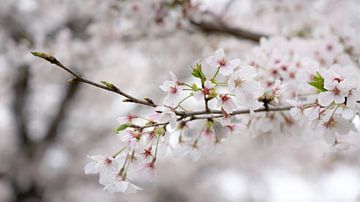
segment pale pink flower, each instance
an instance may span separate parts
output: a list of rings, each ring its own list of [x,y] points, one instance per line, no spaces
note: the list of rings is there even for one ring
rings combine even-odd
[[[229,114],[230,113],[231,113],[236,109],[236,105],[233,99],[228,95],[224,94],[225,95],[220,95],[218,101],[218,106],[222,108],[222,110]]]
[[[180,93],[180,92],[182,89],[182,88],[179,84],[179,82],[175,74],[171,72],[170,73],[171,80],[167,80],[163,82],[163,83],[160,87],[160,89],[166,92],[167,92],[167,94],[163,101],[164,105],[172,107],[174,107],[176,106],[179,99]]]
[[[210,95],[212,89],[215,88],[215,84],[213,84],[210,80],[209,82],[208,80],[204,82],[204,88],[200,89],[200,90],[195,92],[194,95],[195,99],[199,101],[204,100],[204,96],[206,95]]]
[[[264,91],[260,84],[260,82],[256,81],[255,78],[257,74],[255,68],[250,66],[246,66],[244,67],[232,74],[228,81],[228,86],[230,91],[235,93],[235,95],[239,104],[248,107],[252,110],[257,108],[261,105],[258,100],[258,96],[259,98],[262,94],[263,96]]]
[[[225,57],[225,53],[223,49],[219,49],[215,51],[214,55],[207,58],[206,61],[210,66],[217,68],[219,68],[219,72],[224,76],[227,76],[233,73],[234,69],[240,65],[241,61],[240,59],[228,60]]]
[[[157,106],[155,110],[156,112],[160,112],[159,116],[157,118],[159,122],[164,123],[169,122],[170,126],[172,129],[176,128],[177,121],[177,117],[175,113],[171,108],[163,106]]]

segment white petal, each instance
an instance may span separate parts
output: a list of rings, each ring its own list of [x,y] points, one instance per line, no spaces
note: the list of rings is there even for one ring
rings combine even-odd
[[[219,48],[219,49],[215,51],[214,56],[217,61],[220,60],[224,59],[225,55],[225,53],[223,49]]]
[[[226,76],[227,76],[233,73],[234,68],[235,68],[234,66],[226,65],[224,66],[222,66],[219,71],[221,74],[221,75]]]
[[[199,160],[202,154],[201,153],[198,149],[194,148],[190,153],[190,157],[193,162],[194,160],[194,162]]]
[[[87,163],[84,168],[85,175],[86,174],[95,174],[99,172],[99,171],[100,170],[96,169],[95,165],[96,167],[96,162],[89,162],[91,163]]]
[[[194,96],[194,98],[198,101],[200,101],[204,99],[204,95],[202,91],[198,90],[200,91],[196,91],[193,96]]]
[[[335,134],[333,131],[329,130],[327,130],[324,134],[323,136],[326,143],[330,144],[334,144],[336,139]]]
[[[324,106],[328,106],[329,105],[333,102],[334,98],[333,93],[329,91],[324,92],[320,93],[317,97],[320,105]]]
[[[178,81],[177,76],[171,71],[169,71],[170,78],[174,81],[176,81],[174,82]]]

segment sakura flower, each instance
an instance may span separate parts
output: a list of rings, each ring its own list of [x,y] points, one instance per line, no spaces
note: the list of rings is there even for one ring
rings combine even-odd
[[[218,106],[220,106],[225,112],[229,114],[230,113],[231,113],[236,109],[236,105],[233,99],[229,96],[225,94],[219,96],[220,98],[218,101]]]
[[[159,116],[157,118],[159,122],[164,123],[169,122],[172,129],[174,129],[176,128],[177,118],[175,113],[171,108],[162,106],[157,106],[155,110],[158,112],[160,112]]]
[[[204,82],[204,88],[200,89],[200,90],[195,92],[194,95],[195,99],[199,101],[203,100],[205,95],[210,95],[211,93],[211,91],[214,87],[215,89],[215,84],[213,84],[210,80],[209,82],[208,80]]]
[[[126,130],[119,133],[120,139],[121,141],[126,143],[127,145],[127,149],[130,150],[135,148],[140,141],[142,137],[142,133],[138,131],[130,130]]]
[[[88,157],[94,161],[87,164],[86,165],[84,169],[86,175],[87,174],[95,174],[99,173],[100,174],[99,183],[105,185],[108,181],[109,183],[109,178],[115,171],[116,173],[119,166],[116,160],[112,157],[100,155],[95,155],[97,156],[90,156]]]
[[[347,79],[340,75],[336,72],[330,69],[324,75],[324,87],[327,91],[323,92],[318,95],[318,99],[319,103],[323,106],[327,106],[333,102],[337,104],[344,103],[345,101],[345,97],[348,96],[349,92],[352,88],[353,87],[353,83]]]
[[[143,173],[142,174],[146,176],[148,179],[153,180],[156,178],[157,172],[155,165],[156,160],[155,156],[151,161],[143,164],[139,167],[139,171]]]
[[[324,131],[324,139],[327,143],[332,144],[334,144],[336,141],[336,134],[342,135],[346,135],[351,131],[356,131],[356,127],[355,126],[352,122],[343,118],[339,116],[333,116],[335,117],[330,117],[327,121],[323,122],[322,123],[321,127]]]
[[[104,190],[105,190],[111,193],[119,192],[128,193],[135,193],[138,191],[142,190],[143,189],[139,187],[125,179],[124,179],[125,177],[120,173],[116,173],[112,175],[112,182],[108,184],[105,185]]]
[[[215,51],[214,55],[207,58],[206,61],[210,66],[217,68],[219,68],[219,72],[224,76],[227,76],[233,73],[234,69],[240,65],[241,61],[240,59],[236,59],[228,61],[225,57],[225,54],[223,49],[219,49]]]
[[[255,80],[256,74],[256,69],[250,66],[246,66],[244,67],[232,74],[228,82],[228,86],[230,91],[235,93],[235,95],[239,104],[251,108],[249,109],[254,109],[260,106],[260,104],[258,101],[258,97],[259,97],[264,94],[263,93],[263,89],[258,81]]]
[[[160,87],[160,89],[166,92],[167,92],[167,94],[163,101],[164,103],[164,105],[172,107],[176,106],[177,103],[180,95],[180,91],[182,90],[181,86],[179,86],[179,82],[175,74],[171,72],[169,72],[171,79],[172,80],[167,80],[163,82],[163,83]]]
[[[131,114],[127,114],[126,116],[122,116],[117,118],[117,120],[120,124],[127,123],[132,123],[134,119],[139,118],[135,115]]]

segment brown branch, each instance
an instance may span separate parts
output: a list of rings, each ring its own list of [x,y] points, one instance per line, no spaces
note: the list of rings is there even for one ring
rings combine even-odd
[[[37,52],[31,52],[34,56],[39,57],[46,60],[52,64],[56,65],[57,66],[70,74],[75,77],[70,81],[77,81],[81,82],[86,83],[95,87],[103,89],[109,91],[113,92],[127,98],[126,101],[144,105],[152,107],[156,107],[157,105],[151,102],[144,100],[139,99],[132,96],[124,92],[114,85],[114,84],[103,81],[101,82],[103,83],[98,83],[94,82],[82,77],[82,76],[64,65],[54,57],[48,54]]]

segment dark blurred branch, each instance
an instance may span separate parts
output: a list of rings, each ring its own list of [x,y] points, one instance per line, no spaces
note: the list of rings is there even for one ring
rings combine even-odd
[[[190,23],[193,25],[197,28],[206,33],[213,34],[213,33],[220,34],[224,34],[231,35],[237,38],[242,39],[250,40],[255,42],[259,42],[261,38],[266,37],[267,37],[267,35],[258,33],[243,29],[239,28],[231,27],[221,21],[215,22],[208,22],[204,21],[198,22],[194,20],[190,19]]]
[[[64,119],[66,115],[66,111],[74,97],[79,90],[79,83],[77,82],[71,82],[68,86],[65,92],[62,100],[60,104],[55,113],[55,117],[53,119],[50,123],[46,133],[45,137],[42,141],[42,142],[47,143],[53,142],[56,138],[58,134],[58,129],[61,123]]]
[[[27,100],[29,76],[29,66],[25,65],[24,66],[18,67],[17,70],[18,70],[15,81],[14,86],[14,92],[15,92],[13,108],[14,112],[15,120],[16,127],[18,131],[18,139],[20,146],[20,148],[24,148],[28,151],[31,146],[32,143],[30,139],[29,139],[27,127],[27,122],[25,114],[25,108]]]

